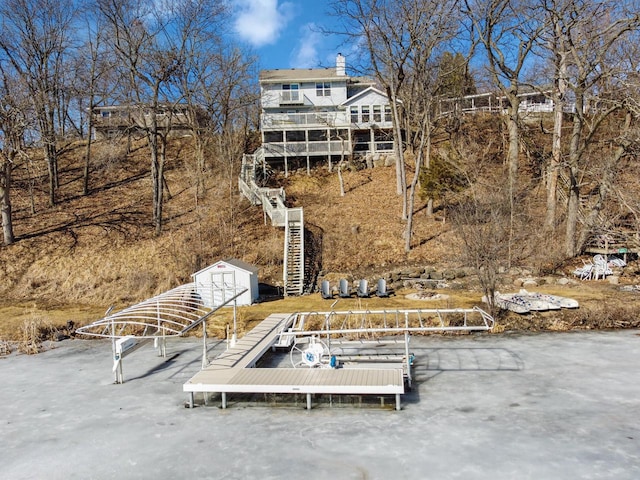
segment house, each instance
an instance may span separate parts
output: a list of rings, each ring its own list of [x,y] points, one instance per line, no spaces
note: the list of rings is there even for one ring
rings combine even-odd
[[[91,114],[93,118],[93,138],[100,139],[115,138],[124,134],[141,134],[152,125],[153,111],[150,107],[135,105],[113,105],[109,106],[97,106],[92,109]],[[159,131],[168,130],[169,136],[187,136],[192,134],[192,111],[186,104],[164,104],[154,110]],[[205,114],[198,112],[198,120],[201,120],[200,116]]]
[[[507,98],[494,93],[488,92],[483,93],[454,98],[444,98],[439,100],[436,109],[436,114],[444,116],[453,114],[480,113],[506,113],[508,103]],[[544,91],[526,91],[518,94],[520,101],[518,109],[520,113],[525,115],[531,113],[549,113],[554,111],[554,103],[551,95],[551,91],[546,90]],[[571,104],[568,108],[574,108]]]
[[[250,305],[258,300],[259,296],[257,267],[237,259],[225,259],[217,262],[192,275],[197,292],[206,307],[213,308],[217,307],[229,300],[242,289],[248,289],[236,299],[236,306]]]
[[[327,68],[262,70],[259,75],[261,102],[261,122],[262,145],[265,161],[272,165],[282,164],[286,173],[290,165],[305,161],[308,167],[310,162],[324,160],[338,161],[342,156],[382,154],[393,154],[392,118],[388,97],[376,87],[375,82],[371,78],[350,76],[346,72],[346,58],[338,53],[335,67]]]

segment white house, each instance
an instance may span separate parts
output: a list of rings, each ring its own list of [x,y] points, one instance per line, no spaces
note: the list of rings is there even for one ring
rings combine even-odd
[[[231,298],[243,289],[249,289],[237,298],[236,302],[237,306],[249,305],[255,302],[259,298],[258,279],[258,269],[254,266],[237,259],[225,259],[217,262],[192,275],[195,285],[197,294],[201,297],[204,305],[210,308],[215,308]]]
[[[333,156],[335,161],[343,155],[384,153],[391,154],[393,149],[391,110],[387,96],[375,87],[375,81],[366,77],[353,77],[346,74],[346,58],[338,53],[335,67],[308,69],[278,69],[261,71],[259,77],[261,96],[261,122],[262,144],[265,160],[271,164],[283,162],[286,171],[288,162],[305,159],[308,165],[310,159],[321,160]]]

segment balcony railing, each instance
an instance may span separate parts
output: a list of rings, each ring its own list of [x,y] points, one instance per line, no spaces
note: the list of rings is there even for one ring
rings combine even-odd
[[[343,141],[322,141],[320,142],[298,142],[278,143],[266,143],[262,145],[266,156],[273,157],[304,155],[321,155],[325,154],[340,155],[343,151]],[[349,142],[344,142],[344,154],[347,155],[351,153]]]
[[[280,104],[303,104],[303,97],[302,93],[298,90],[288,90],[280,92]]]
[[[262,128],[280,128],[288,126],[320,126],[333,127],[348,126],[349,122],[346,113],[340,112],[309,112],[307,113],[267,113],[261,115],[261,122]]]

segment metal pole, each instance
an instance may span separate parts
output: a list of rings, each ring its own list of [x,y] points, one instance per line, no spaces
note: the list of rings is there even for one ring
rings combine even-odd
[[[411,374],[411,369],[409,349],[409,339],[410,339],[408,331],[405,331],[405,354],[407,369],[408,386],[411,388],[412,379]]]
[[[233,273],[234,302],[233,311],[233,329],[231,345],[234,348],[237,340],[237,292],[236,281],[235,270]]]
[[[206,320],[203,320],[202,324],[203,326],[203,348],[202,365],[202,369],[206,368],[208,366],[209,362],[207,356],[207,341],[206,324]]]
[[[114,374],[115,378],[114,379],[115,383],[119,383],[118,380],[118,371],[116,361],[117,363],[116,354],[116,348],[115,325],[114,320],[112,317],[111,321],[112,339],[112,358],[114,362]],[[108,313],[110,309],[106,312]]]
[[[311,410],[311,393],[307,393],[306,395],[307,405],[307,410]]]

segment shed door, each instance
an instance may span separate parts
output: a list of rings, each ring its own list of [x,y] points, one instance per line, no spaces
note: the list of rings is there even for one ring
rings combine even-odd
[[[235,292],[235,272],[231,271],[224,271],[222,272],[213,272],[211,275],[211,283],[213,303],[214,307],[222,304],[234,296]]]

